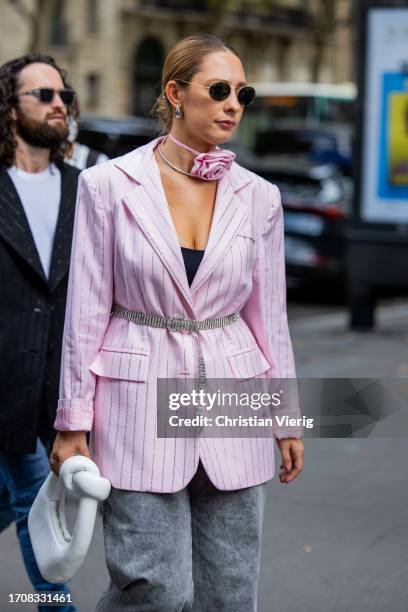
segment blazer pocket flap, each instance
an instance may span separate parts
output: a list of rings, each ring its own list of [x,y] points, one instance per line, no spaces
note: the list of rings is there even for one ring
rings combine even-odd
[[[94,360],[89,367],[91,371],[99,376],[110,378],[142,382],[147,380],[148,373],[149,353],[141,351],[137,351],[111,348],[107,347],[102,347]]]
[[[263,354],[259,347],[256,344],[255,346],[242,349],[229,353],[228,358],[235,377],[240,380],[244,380],[253,377],[266,371],[271,368],[271,366]]]

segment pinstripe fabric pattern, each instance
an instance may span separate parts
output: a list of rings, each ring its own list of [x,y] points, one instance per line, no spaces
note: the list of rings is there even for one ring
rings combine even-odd
[[[49,278],[46,278],[25,211],[14,185],[4,165],[0,164],[0,383],[1,394],[0,415],[0,450],[30,453],[35,452],[38,434],[50,442],[55,434],[53,426],[59,390],[61,345],[64,321],[76,193],[79,170],[61,162],[61,196],[58,219],[54,241]]]
[[[179,243],[166,198],[154,152],[160,137],[128,154],[84,171],[80,174],[72,251],[62,355],[60,392],[55,429],[60,430],[91,430],[90,450],[103,475],[117,488],[142,491],[171,492],[183,489],[197,470],[199,456],[213,484],[219,489],[233,490],[265,482],[275,475],[273,438],[261,438],[255,431],[252,438],[158,438],[156,434],[156,379],[168,377],[195,377],[197,358],[194,338],[190,334],[141,325],[110,315],[112,304],[117,303],[128,309],[165,316],[199,320],[218,317],[241,310],[241,317],[226,327],[200,331],[201,343],[208,377],[295,377],[295,365],[287,322],[282,210],[278,188],[235,163],[218,184],[211,230],[204,255],[193,281],[189,287]],[[292,430],[290,435],[303,435],[303,429]],[[282,429],[275,434],[281,437],[287,433]]]

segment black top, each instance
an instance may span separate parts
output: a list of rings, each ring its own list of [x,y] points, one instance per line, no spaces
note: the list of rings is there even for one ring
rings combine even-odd
[[[182,252],[187,275],[189,285],[190,287],[193,280],[201,261],[204,254],[204,250],[193,249],[181,246],[181,250]]]

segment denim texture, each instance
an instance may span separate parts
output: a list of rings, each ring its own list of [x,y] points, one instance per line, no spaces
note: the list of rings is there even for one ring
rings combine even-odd
[[[236,490],[219,490],[211,483],[200,460],[197,472],[187,486],[179,492],[165,493],[131,491],[113,488],[102,508],[106,562],[110,577],[109,585],[96,606],[95,612],[214,612],[221,610],[228,612],[257,612],[257,586],[260,566],[263,520],[267,491],[267,483]]]
[[[43,578],[39,571],[32,547],[28,529],[28,515],[32,504],[38,492],[50,471],[46,449],[39,438],[37,438],[35,453],[23,453],[15,451],[0,451],[0,532],[4,530],[11,522],[15,520],[17,534],[24,563],[28,576],[34,589],[39,592],[44,591],[49,591],[68,594],[70,590],[67,584],[50,583]],[[69,605],[38,606],[39,612],[44,612],[52,610],[62,612],[76,612],[76,607]]]

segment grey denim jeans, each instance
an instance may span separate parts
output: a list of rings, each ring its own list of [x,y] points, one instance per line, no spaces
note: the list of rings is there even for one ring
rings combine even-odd
[[[215,612],[219,610],[226,612],[257,612],[257,586],[260,566],[263,518],[267,491],[267,483],[232,491],[219,491],[210,481],[200,460],[196,474],[183,490],[173,493],[138,492],[112,488],[109,496],[103,504],[103,520],[106,561],[110,577],[109,585],[96,606],[95,612]]]

